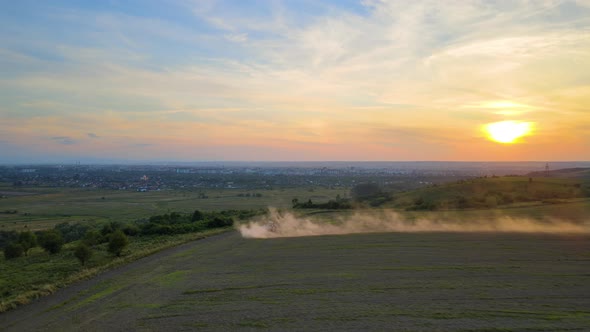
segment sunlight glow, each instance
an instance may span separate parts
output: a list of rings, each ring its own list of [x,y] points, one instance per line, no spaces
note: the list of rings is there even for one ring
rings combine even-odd
[[[490,140],[501,143],[508,144],[512,143],[516,143],[517,139],[524,136],[532,134],[532,122],[506,121],[502,121],[488,124],[484,126],[484,130]]]
[[[530,108],[530,106],[509,101],[496,101],[492,102],[485,103],[481,106],[488,108]]]

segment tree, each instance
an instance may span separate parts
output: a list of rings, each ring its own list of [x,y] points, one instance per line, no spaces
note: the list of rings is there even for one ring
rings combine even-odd
[[[93,253],[91,249],[85,243],[81,242],[76,248],[74,252],[74,254],[78,259],[83,266],[84,266],[86,262],[90,259]]]
[[[19,257],[23,255],[23,248],[21,244],[14,242],[12,242],[7,245],[4,249],[4,255],[7,260]]]
[[[201,211],[197,210],[195,210],[192,216],[191,221],[195,222],[196,221],[200,221],[204,219],[204,215]]]
[[[218,217],[214,217],[213,219],[208,221],[207,224],[207,228],[215,228],[231,226],[233,225],[233,219],[230,217],[224,217],[226,218]]]
[[[18,234],[16,231],[10,230],[12,231],[0,231],[0,248],[4,248],[7,245],[13,242],[18,242]]]
[[[129,224],[125,226],[124,227],[122,230],[125,235],[130,236],[134,236],[138,234],[139,234],[140,230],[138,226],[131,224]]]
[[[55,226],[54,229],[60,232],[63,238],[65,243],[76,241],[83,238],[86,232],[90,229],[89,225],[82,223],[76,223],[70,224],[66,221]]]
[[[30,249],[36,246],[37,244],[37,240],[35,234],[29,231],[25,231],[20,233],[18,243],[22,246],[25,256],[27,256]]]
[[[40,235],[39,242],[44,249],[51,254],[55,254],[61,251],[61,249],[64,243],[61,233],[55,230],[50,230],[44,232]]]
[[[127,237],[122,231],[118,230],[111,234],[110,239],[108,246],[108,251],[118,257],[119,257],[126,246],[128,245],[129,241]]]
[[[102,242],[103,242],[103,236],[96,230],[91,229],[86,232],[83,240],[86,245],[90,246],[94,246]]]
[[[115,221],[111,221],[110,223],[104,225],[102,229],[101,228],[101,233],[103,236],[107,236],[112,233],[116,231],[116,230],[120,230],[122,228],[122,224],[119,222]]]

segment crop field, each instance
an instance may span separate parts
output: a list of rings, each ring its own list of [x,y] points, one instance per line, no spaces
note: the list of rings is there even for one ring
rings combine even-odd
[[[586,331],[590,329],[590,235],[569,235],[494,233],[383,233],[268,239],[243,239],[236,231],[190,243],[149,256],[90,280],[81,282],[32,304],[0,315],[0,325],[7,331],[62,330],[111,330],[115,331],[268,329],[275,330],[343,330],[450,331]]]
[[[85,189],[51,188],[36,188],[15,190],[8,186],[0,187],[4,197],[0,199],[0,230],[14,230],[21,231],[27,229],[34,231],[51,228],[56,224],[63,222],[106,221],[131,221],[173,211],[189,213],[197,209],[207,211],[229,209],[254,209],[272,207],[290,207],[292,198],[298,197],[301,201],[311,199],[315,202],[324,202],[334,198],[338,195],[345,196],[348,192],[343,189],[309,188],[296,188],[265,190],[256,190],[226,189],[199,191],[175,190],[144,192]],[[4,213],[15,210],[17,213]],[[251,194],[261,194],[258,197]]]

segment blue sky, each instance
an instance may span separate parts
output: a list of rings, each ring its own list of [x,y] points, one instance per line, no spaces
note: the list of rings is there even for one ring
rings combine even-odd
[[[22,162],[208,160],[589,160],[590,156],[590,2],[584,0],[558,1],[331,1],[19,1],[5,2],[0,17],[0,163]],[[532,131],[513,144],[497,144],[483,130],[488,123],[516,120],[531,126]]]

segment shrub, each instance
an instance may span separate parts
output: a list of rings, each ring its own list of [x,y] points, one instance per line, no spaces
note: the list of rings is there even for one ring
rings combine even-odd
[[[106,236],[122,228],[122,224],[120,222],[112,221],[111,223],[105,224],[101,230],[101,234],[104,236]]]
[[[200,221],[204,219],[204,215],[201,211],[197,210],[195,210],[192,216],[191,221],[195,222],[196,221]]]
[[[108,246],[108,251],[118,257],[119,257],[126,246],[128,245],[129,241],[127,237],[122,231],[118,230],[111,234],[110,239]]]
[[[138,234],[139,234],[140,230],[138,226],[134,225],[126,225],[123,229],[123,233],[128,236],[134,236]]]
[[[224,218],[219,217],[215,217],[211,220],[210,220],[206,223],[206,227],[209,228],[214,228],[232,226],[233,224],[233,219],[228,217]]]
[[[4,249],[4,255],[7,260],[10,259],[16,258],[22,256],[24,251],[22,245],[18,243],[12,242],[14,243],[9,243]]]
[[[45,250],[51,254],[55,254],[61,251],[61,249],[64,243],[61,233],[55,230],[50,230],[42,233],[38,240],[40,244]]]
[[[3,248],[10,243],[14,242],[18,242],[18,233],[15,231],[0,231],[0,248]]]
[[[86,244],[82,242],[76,248],[74,252],[74,254],[79,261],[84,266],[86,262],[90,259],[93,253],[91,249]]]
[[[94,246],[103,242],[103,238],[105,238],[96,230],[92,230],[92,229],[87,231],[83,239],[83,241],[86,245],[90,246]]]
[[[37,240],[35,234],[29,231],[25,231],[27,232],[22,232],[19,234],[19,238],[18,242],[22,247],[25,255],[28,255],[29,250],[37,245]]]
[[[55,226],[55,229],[60,232],[63,238],[65,243],[76,241],[83,238],[85,234],[90,228],[87,224],[77,223],[70,224],[66,222],[64,222]]]

